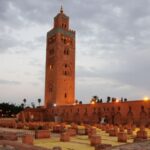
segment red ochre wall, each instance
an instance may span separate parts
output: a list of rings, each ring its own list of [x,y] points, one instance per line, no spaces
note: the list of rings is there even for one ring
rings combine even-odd
[[[87,123],[91,124],[95,123],[99,123],[102,118],[106,119],[108,123],[117,124],[122,124],[133,123],[138,125],[141,124],[147,125],[150,124],[150,101],[129,101],[127,102],[119,102],[109,103],[89,104],[82,104],[66,106],[58,106],[46,109],[42,108],[41,110],[40,108],[34,109],[27,109],[19,114],[18,116],[19,120],[26,121],[53,121],[57,118],[63,122]]]

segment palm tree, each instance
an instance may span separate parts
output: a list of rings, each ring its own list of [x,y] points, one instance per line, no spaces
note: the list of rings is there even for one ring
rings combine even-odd
[[[96,96],[93,96],[93,99],[98,100],[99,99],[98,96],[94,95]]]
[[[77,100],[75,100],[75,104],[78,104],[80,102]]]
[[[19,106],[22,108],[24,108],[24,103],[23,103]]]
[[[96,95],[92,97],[91,102],[91,103],[94,102],[95,103],[99,100],[98,95],[97,97]]]
[[[24,103],[24,108],[26,105],[26,101],[27,101],[24,97],[23,101]]]
[[[98,98],[97,103],[100,103],[100,99],[99,100]]]
[[[79,104],[82,104],[82,101],[79,101]]]
[[[103,103],[103,101],[104,100],[100,99],[100,103]]]
[[[121,102],[123,102],[123,97],[121,97]]]
[[[116,102],[116,98],[114,96],[112,99],[112,102]]]
[[[124,102],[127,102],[127,98],[124,98]]]
[[[34,102],[31,102],[32,109],[33,108],[35,108],[35,106]]]
[[[40,106],[41,101],[40,97],[38,100],[39,106]]]
[[[111,97],[109,95],[107,98],[107,102],[108,104],[111,100]]]

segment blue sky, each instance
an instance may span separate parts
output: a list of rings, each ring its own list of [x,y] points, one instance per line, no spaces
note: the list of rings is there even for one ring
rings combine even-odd
[[[131,100],[136,99],[141,99],[145,96],[150,96],[150,42],[150,0],[128,0],[124,1],[118,0],[83,0],[74,1],[66,0],[0,0],[0,58],[1,62],[0,67],[0,102],[4,101],[16,103],[22,103],[23,98],[26,98],[28,103],[34,102],[36,103],[38,98],[44,99],[45,58],[46,36],[47,31],[51,29],[53,25],[53,18],[59,11],[61,5],[63,5],[64,11],[70,18],[70,28],[76,31],[76,99],[82,100],[85,104],[89,101],[93,95],[97,95],[101,98],[105,99],[107,96],[116,97],[126,97]]]

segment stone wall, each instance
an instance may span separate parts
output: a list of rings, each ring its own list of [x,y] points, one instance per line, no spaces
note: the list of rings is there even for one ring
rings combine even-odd
[[[139,125],[141,124],[146,125],[150,124],[150,102],[148,101],[130,101],[126,102],[120,102],[108,103],[88,104],[82,104],[66,106],[59,106],[53,107],[46,109],[30,109],[26,110],[18,115],[21,120],[28,120],[29,116],[33,116],[32,121],[54,121],[56,117],[57,118],[63,122],[87,123],[91,124],[98,123],[102,120],[108,123],[115,124],[135,124]]]

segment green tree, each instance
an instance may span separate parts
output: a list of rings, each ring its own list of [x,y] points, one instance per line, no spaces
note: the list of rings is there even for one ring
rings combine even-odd
[[[39,106],[40,106],[41,101],[40,97],[38,100]]]
[[[35,103],[33,101],[31,104],[32,108],[35,108]]]
[[[20,104],[19,106],[15,104],[4,103],[0,103],[0,112],[3,118],[4,117],[15,117],[15,115],[19,113],[19,112],[23,110],[23,108]]]
[[[111,97],[109,95],[107,98],[107,102],[108,104],[111,100]]]
[[[95,95],[96,96],[93,96],[90,102],[91,103],[99,103],[99,97]]]
[[[80,102],[77,100],[75,100],[75,104],[78,104]]]
[[[103,101],[104,100],[100,99],[100,103],[103,103]]]
[[[26,107],[26,103],[27,101],[24,97],[23,101],[24,103],[24,107]]]
[[[82,104],[82,101],[79,101],[79,104]]]

